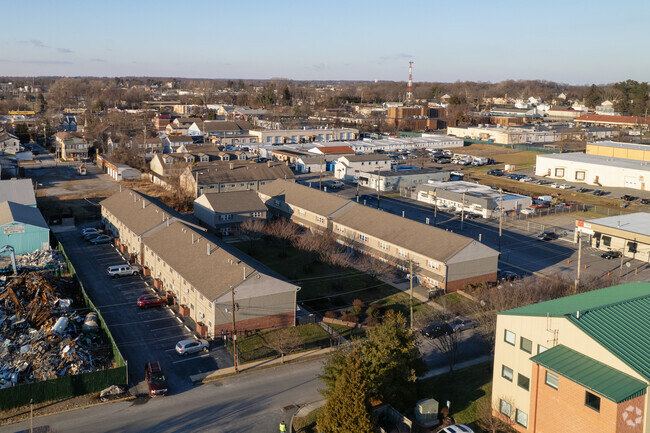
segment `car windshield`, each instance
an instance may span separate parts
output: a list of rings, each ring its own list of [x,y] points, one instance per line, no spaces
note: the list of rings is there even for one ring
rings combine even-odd
[[[152,375],[150,378],[150,382],[156,384],[163,384],[166,380],[165,376],[161,374],[157,374],[159,375]]]

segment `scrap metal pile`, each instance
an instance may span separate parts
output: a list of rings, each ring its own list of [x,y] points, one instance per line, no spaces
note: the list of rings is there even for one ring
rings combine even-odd
[[[48,268],[53,269],[59,268],[65,266],[65,260],[62,253],[57,250],[37,250],[32,253],[17,257],[16,264],[19,268],[26,269]]]
[[[48,272],[23,272],[17,277],[7,279],[5,286],[0,288],[0,388],[52,379],[65,375],[71,375],[109,368],[113,357],[111,349],[99,331],[97,315],[85,309],[74,309],[84,307],[78,297],[74,300],[74,287],[70,281],[52,277]]]

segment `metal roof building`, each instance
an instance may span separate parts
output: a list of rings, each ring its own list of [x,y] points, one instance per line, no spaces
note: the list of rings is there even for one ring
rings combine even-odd
[[[645,261],[650,260],[650,213],[640,212],[587,220],[576,220],[576,239],[579,234],[583,234],[583,241],[587,241],[587,245],[607,251],[620,251],[624,256]]]

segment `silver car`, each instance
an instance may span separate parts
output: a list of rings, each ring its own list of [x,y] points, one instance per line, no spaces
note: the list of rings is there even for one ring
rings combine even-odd
[[[203,351],[208,351],[209,344],[207,340],[199,339],[197,340],[190,339],[179,341],[175,347],[176,352],[181,355],[185,356],[192,353]]]

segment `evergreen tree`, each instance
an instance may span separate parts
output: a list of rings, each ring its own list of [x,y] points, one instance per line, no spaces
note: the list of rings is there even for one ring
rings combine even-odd
[[[586,105],[589,107],[593,108],[601,103],[602,101],[600,89],[594,84],[593,83],[586,98]]]
[[[355,349],[346,354],[345,361],[345,366],[338,379],[333,392],[329,397],[323,409],[319,415],[317,421],[319,431],[326,433],[373,433],[377,431],[377,426],[372,413],[372,408],[369,400],[370,396],[368,383],[366,377],[360,350]]]

